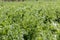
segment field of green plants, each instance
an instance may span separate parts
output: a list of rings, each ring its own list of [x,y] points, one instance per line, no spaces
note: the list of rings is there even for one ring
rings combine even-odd
[[[28,2],[24,1],[26,2],[0,2],[0,40],[60,40],[60,2],[31,2],[33,1]]]

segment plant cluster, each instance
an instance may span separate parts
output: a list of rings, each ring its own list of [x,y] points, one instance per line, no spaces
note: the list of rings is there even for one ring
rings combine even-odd
[[[54,5],[52,1],[52,3],[48,3],[42,2],[43,3],[39,2],[33,2],[35,3],[31,2],[19,2],[21,3],[17,2],[19,3],[15,2],[9,2],[11,3],[7,2],[5,3],[0,3],[0,40],[60,40],[60,6],[59,8],[60,5],[58,3],[54,3]]]

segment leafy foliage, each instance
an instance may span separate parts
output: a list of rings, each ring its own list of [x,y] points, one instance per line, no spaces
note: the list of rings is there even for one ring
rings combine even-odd
[[[0,3],[0,40],[60,40],[60,7],[58,6],[60,6],[58,2],[52,3],[54,2],[5,2],[3,3],[4,2]]]

